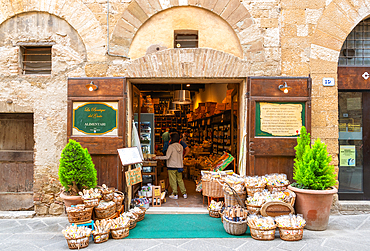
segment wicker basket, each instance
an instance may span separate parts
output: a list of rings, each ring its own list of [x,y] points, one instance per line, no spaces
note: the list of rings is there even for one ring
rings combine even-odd
[[[136,222],[142,221],[143,220],[145,216],[145,212],[140,214],[139,213],[138,219],[137,217]]]
[[[260,213],[261,207],[263,206],[252,205],[246,204],[246,206],[250,214],[254,214],[259,215]]]
[[[250,228],[251,237],[254,239],[259,240],[274,240],[275,236],[276,224],[275,226],[267,229],[262,229],[256,228],[249,226]]]
[[[114,193],[119,194],[121,195],[117,197],[114,197],[118,200],[114,203],[116,203],[116,207],[119,208],[121,207],[119,206],[121,206],[124,199],[124,195],[123,192],[119,191],[115,191]]]
[[[247,221],[240,222],[236,222],[230,221],[227,219],[223,217],[223,225],[226,232],[232,235],[240,235],[244,234],[247,230]]]
[[[268,191],[272,192],[276,192],[285,191],[289,185],[289,182],[288,184],[282,185],[267,185],[267,187]]]
[[[93,234],[94,243],[103,243],[107,241],[108,241],[109,237],[109,229],[108,231],[103,233]]]
[[[113,239],[121,239],[126,237],[129,236],[129,227],[120,227],[122,228],[111,229],[111,234]]]
[[[222,186],[218,181],[214,180],[202,180],[202,190],[203,196],[205,196],[213,198],[220,198],[224,197],[223,187]]]
[[[68,217],[68,221],[71,223],[78,223],[83,222],[90,221],[92,216],[92,212],[93,208],[91,206],[90,208],[86,208],[83,210],[75,212],[67,212]]]
[[[209,210],[209,216],[215,218],[220,218],[221,216],[220,212],[217,210]]]
[[[233,194],[228,193],[230,192],[224,191],[224,195],[225,207],[230,206],[232,206],[239,205],[238,200],[237,197],[232,193]],[[246,198],[246,191],[241,192],[243,193],[238,193],[238,195],[241,201],[244,202]],[[243,207],[245,205],[240,205],[241,206]]]
[[[131,230],[136,227],[137,222],[135,221],[137,220],[131,220],[129,228]]]
[[[111,190],[105,191],[106,190],[102,191],[102,196],[103,200],[108,201],[112,201],[114,197],[114,191]]]
[[[305,225],[302,226],[298,228],[288,227],[279,227],[280,238],[283,240],[288,241],[297,241],[302,239],[303,235],[303,229]]]
[[[116,213],[116,204],[113,204],[109,207],[104,209],[96,208],[94,209],[95,211],[96,218],[101,219],[109,218],[110,217],[114,214]]]
[[[248,196],[249,196],[253,197],[256,192],[262,192],[265,188],[266,186],[264,185],[262,186],[246,186],[246,188]]]
[[[87,247],[89,244],[89,236],[85,236],[83,237],[77,238],[73,238],[71,239],[66,237],[67,242],[69,249],[78,249]]]
[[[83,200],[83,202],[86,208],[87,207],[96,207],[99,203],[99,199],[97,198],[93,199],[89,199]]]

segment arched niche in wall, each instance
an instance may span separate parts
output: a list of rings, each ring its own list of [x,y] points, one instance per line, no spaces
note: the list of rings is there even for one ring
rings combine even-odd
[[[152,45],[159,44],[163,48],[174,48],[174,30],[194,30],[198,31],[198,48],[209,48],[228,53],[241,58],[243,57],[243,51],[238,37],[233,28],[221,17],[208,10],[196,7],[176,7],[167,9],[154,15],[143,24],[136,33],[132,41],[129,52],[129,57],[133,59],[145,56],[147,49]]]
[[[19,46],[33,46],[52,45],[52,76],[62,72],[67,71],[71,68],[86,61],[87,59],[86,47],[81,38],[74,28],[64,20],[56,16],[43,12],[26,12],[12,17],[5,21],[0,26],[0,66],[0,75],[11,75],[18,74],[18,50]]]

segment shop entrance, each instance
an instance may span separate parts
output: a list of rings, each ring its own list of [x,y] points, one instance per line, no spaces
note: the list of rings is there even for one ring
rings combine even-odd
[[[152,154],[162,155],[163,144],[162,135],[168,129],[178,132],[183,140],[192,151],[184,158],[184,170],[182,174],[189,199],[184,199],[179,189],[179,200],[174,200],[167,198],[166,207],[207,207],[207,202],[202,196],[197,185],[201,179],[201,170],[211,170],[213,162],[225,153],[231,154],[235,159],[226,169],[237,170],[239,131],[238,125],[239,115],[239,84],[240,80],[228,82],[222,81],[203,83],[142,83],[132,83],[131,96],[132,116],[138,131],[145,160],[143,170],[143,182],[138,186],[149,184],[160,185],[160,181],[164,181],[168,194],[172,192],[168,182],[166,165],[164,160],[157,160],[155,164],[150,161]],[[175,92],[181,90],[189,91],[191,102],[184,104],[174,104],[176,97]],[[134,195],[141,188],[137,187],[132,190]]]

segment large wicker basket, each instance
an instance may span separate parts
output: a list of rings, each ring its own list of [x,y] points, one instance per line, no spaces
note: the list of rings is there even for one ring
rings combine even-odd
[[[66,237],[67,242],[69,249],[78,249],[87,247],[89,244],[89,236],[85,236],[83,237],[75,238],[71,238],[71,239]]]
[[[213,198],[220,198],[224,197],[223,187],[222,186],[218,181],[214,180],[202,180],[202,190],[203,196],[205,196]]]
[[[302,226],[298,228],[288,227],[279,227],[280,238],[286,241],[297,241],[302,239],[303,237],[303,229],[305,225]]]
[[[93,234],[94,243],[102,243],[108,241],[109,237],[109,229],[107,232],[101,233]]]
[[[226,232],[232,235],[240,235],[244,234],[247,230],[247,221],[237,222],[230,221],[223,216],[223,225]]]
[[[262,186],[246,186],[246,188],[248,196],[249,196],[253,197],[256,192],[262,192],[265,188],[266,186],[264,185]]]
[[[113,239],[121,239],[126,237],[129,236],[129,227],[120,227],[122,228],[111,229],[111,234]]]
[[[230,192],[224,191],[224,197],[225,207],[230,206],[232,206],[239,205],[238,199],[232,192],[232,194],[228,193]],[[243,193],[238,193],[238,195],[242,203],[243,202],[244,204],[246,197],[246,191],[241,192]],[[240,206],[244,207],[244,205],[240,205]]]
[[[275,226],[270,228],[264,229],[256,228],[249,226],[251,235],[252,238],[258,240],[274,240],[275,236],[276,224]]]
[[[113,204],[107,208],[103,209],[98,208],[94,207],[96,218],[101,219],[109,218],[110,217],[114,214],[116,213],[116,204]]]
[[[92,207],[90,208],[86,208],[83,210],[75,212],[67,212],[68,220],[71,223],[77,223],[90,221],[92,216],[92,212],[93,208]]]

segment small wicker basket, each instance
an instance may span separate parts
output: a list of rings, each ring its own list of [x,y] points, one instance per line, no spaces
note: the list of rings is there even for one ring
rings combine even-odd
[[[220,218],[221,216],[220,212],[217,210],[209,210],[209,216],[215,218]]]
[[[238,222],[234,222],[227,219],[223,216],[223,225],[226,232],[232,235],[240,235],[244,234],[247,230],[247,221]]]
[[[276,192],[285,191],[289,185],[289,182],[288,184],[280,185],[267,185],[267,187],[268,191],[272,192]]]
[[[83,237],[75,238],[71,238],[71,239],[66,237],[67,242],[69,249],[78,249],[87,247],[89,244],[89,236],[85,236]]]
[[[83,202],[86,208],[87,207],[96,207],[99,203],[100,200],[97,198],[93,199],[87,199],[83,200]]]
[[[113,239],[121,239],[126,237],[129,236],[129,228],[128,226],[126,227],[116,228],[111,229],[111,235]]]
[[[134,220],[132,219],[130,223],[129,229],[131,230],[136,227],[136,222],[137,224],[136,220]]]
[[[266,185],[262,185],[264,186],[246,186],[247,194],[249,196],[253,197],[256,192],[261,192],[265,189]]]
[[[246,204],[247,210],[248,210],[250,214],[254,214],[259,215],[260,213],[261,207],[263,206],[261,206]]]
[[[274,240],[275,236],[276,225],[270,228],[264,229],[256,228],[249,226],[251,235],[252,238],[258,240]]]
[[[114,214],[116,213],[116,204],[113,204],[107,208],[94,208],[95,212],[96,218],[101,219],[109,218],[110,217]]]
[[[305,225],[303,225],[303,226],[295,228],[293,227],[279,227],[280,238],[283,240],[288,241],[297,241],[302,239],[303,237],[303,230]]]
[[[109,237],[109,230],[106,232],[94,234],[93,232],[93,235],[94,243],[103,243],[107,241],[108,241]]]
[[[121,206],[124,199],[124,195],[123,192],[119,191],[116,191],[113,193],[120,194],[118,197],[114,197],[117,199],[115,200],[116,206],[117,208],[121,208],[119,207]]]
[[[114,197],[114,191],[110,190],[106,191],[104,189],[102,192],[102,196],[103,200],[108,201],[112,201]]]
[[[224,191],[224,196],[225,206],[232,206],[239,205],[239,204],[237,197],[232,193],[233,194],[228,193],[230,192]],[[244,202],[246,198],[246,191],[241,192],[243,193],[238,193],[238,195],[241,201]],[[241,205],[239,206],[243,206],[245,205]]]
[[[145,212],[144,212],[140,214],[139,213],[137,220],[136,218],[136,222],[142,221],[143,220],[145,216]]]
[[[92,211],[93,209],[91,206],[90,208],[86,208],[80,211],[72,212],[74,211],[70,212],[67,211],[68,221],[71,223],[76,223],[85,222],[91,220],[92,215]]]

